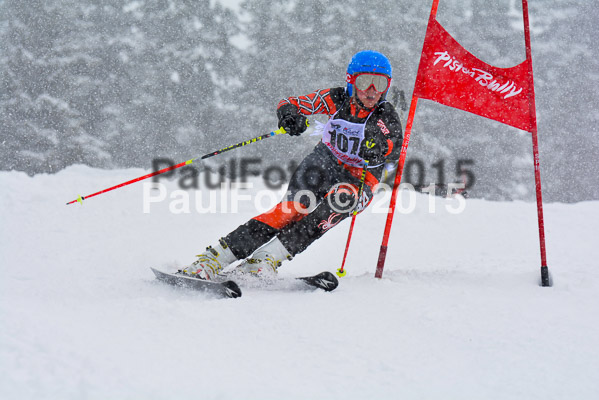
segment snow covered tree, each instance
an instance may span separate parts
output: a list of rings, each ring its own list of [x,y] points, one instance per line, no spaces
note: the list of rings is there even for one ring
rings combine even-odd
[[[88,128],[88,121],[79,108],[80,104],[72,101],[69,89],[76,82],[68,72],[87,60],[71,40],[78,27],[80,7],[77,2],[50,3],[36,0],[26,3],[9,0],[0,4],[4,20],[0,42],[2,46],[0,92],[0,128],[2,135],[0,146],[1,161],[0,168],[24,170],[30,172],[55,172],[70,164],[87,162],[91,164],[109,156],[104,152],[102,142],[93,137]]]
[[[133,156],[132,161],[136,164],[147,162],[154,156],[187,157],[212,148],[216,142],[234,130],[235,124],[230,112],[233,89],[237,84],[237,56],[228,39],[238,30],[235,15],[218,5],[211,7],[209,1],[194,1],[188,0],[166,1],[155,0],[142,3],[132,3],[125,11],[131,15],[130,29],[136,33],[135,44],[125,54],[134,97],[131,102],[123,105],[127,118],[133,121],[136,132],[129,132],[114,138],[119,148],[124,150],[122,157]],[[131,147],[137,149],[130,155]]]
[[[74,163],[85,163],[97,166],[148,166],[152,158],[158,155],[174,157],[194,155],[211,147],[210,142],[215,136],[228,134],[233,128],[226,129],[226,120],[234,126],[231,110],[233,88],[240,85],[237,75],[237,56],[228,39],[238,30],[236,15],[218,5],[211,6],[209,1],[156,1],[124,3],[116,0],[108,0],[99,5],[92,1],[37,1],[26,3],[10,0],[2,3],[2,34],[0,116],[2,169],[18,169],[30,172],[54,172]]]
[[[0,170],[15,169],[32,173],[57,171],[76,162],[99,167],[149,166],[152,159],[159,156],[180,160],[276,129],[275,110],[279,99],[329,86],[343,86],[347,63],[355,52],[369,48],[387,54],[394,68],[394,85],[404,89],[409,100],[415,79],[431,2],[381,0],[374,3],[353,0],[321,2],[314,0],[244,1],[239,15],[211,0],[149,0],[145,1],[1,0],[0,5]],[[599,177],[593,173],[593,163],[599,156],[597,70],[599,47],[594,40],[597,18],[591,4],[572,5],[570,0],[529,2],[543,180],[548,180],[546,199],[569,201],[599,197]],[[431,166],[445,159],[444,182],[457,180],[455,167],[459,160],[474,160],[473,171],[479,178],[470,195],[501,199],[534,197],[530,141],[525,133],[485,119],[428,102],[420,106],[407,159],[424,163],[426,182],[438,181],[440,167]],[[513,66],[525,60],[521,1],[443,0],[439,4],[438,20],[466,48],[486,62],[501,67]],[[229,156],[268,155],[273,162],[285,162],[309,150],[316,140],[282,137]],[[250,42],[247,48],[233,44],[240,33]]]

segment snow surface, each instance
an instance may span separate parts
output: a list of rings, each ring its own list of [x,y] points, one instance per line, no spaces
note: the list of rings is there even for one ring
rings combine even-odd
[[[215,299],[200,293],[170,287],[156,282],[149,266],[168,268],[192,261],[195,254],[257,213],[249,201],[236,214],[172,213],[182,204],[152,203],[150,213],[143,213],[143,183],[135,184],[68,207],[65,202],[146,173],[139,169],[105,171],[76,165],[56,174],[31,177],[19,172],[0,172],[0,322],[0,399],[544,399],[599,399],[599,279],[597,234],[599,203],[545,204],[548,262],[556,284],[551,288],[539,288],[539,255],[535,204],[520,202],[501,203],[467,199],[465,210],[457,216],[445,211],[446,199],[435,199],[436,213],[429,213],[429,198],[417,194],[414,212],[396,215],[384,277],[378,281],[373,275],[386,214],[367,211],[358,217],[347,266],[348,274],[335,292],[283,292],[246,289],[241,299]],[[298,276],[336,269],[341,261],[349,224],[348,219],[281,269],[281,275]],[[170,194],[178,189],[176,181],[166,183]]]

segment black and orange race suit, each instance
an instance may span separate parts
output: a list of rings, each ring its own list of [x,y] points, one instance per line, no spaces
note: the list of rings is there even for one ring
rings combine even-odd
[[[384,168],[383,162],[368,168],[361,199],[356,198],[363,168],[346,164],[338,159],[324,143],[320,142],[300,164],[291,177],[286,197],[271,210],[255,217],[239,227],[223,239],[238,259],[247,258],[258,248],[277,236],[292,256],[302,251],[331,228],[350,215],[356,205],[360,211],[365,208],[372,199],[374,186],[378,184]],[[364,142],[373,139],[387,142],[387,152],[383,155],[384,161],[391,162],[398,160],[401,147],[402,131],[400,120],[392,104],[383,100],[370,111],[356,105],[355,100],[347,95],[344,87],[319,90],[304,96],[286,98],[280,102],[277,110],[278,114],[293,112],[305,115],[323,114],[357,124],[365,124],[363,128]]]

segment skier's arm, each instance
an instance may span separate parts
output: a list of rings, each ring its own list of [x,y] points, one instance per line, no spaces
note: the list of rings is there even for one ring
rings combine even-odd
[[[385,103],[381,106],[383,112],[380,121],[377,125],[387,140],[389,145],[389,148],[385,154],[386,162],[396,162],[399,160],[403,138],[402,128],[399,115],[391,103]]]
[[[344,92],[343,88],[335,88],[331,89],[326,89],[318,90],[307,95],[287,98],[280,101],[277,111],[278,123],[279,127],[283,127],[287,133],[293,136],[299,135],[305,131],[307,126],[307,115],[319,114],[325,114],[332,115],[336,110]]]
[[[281,115],[288,113],[294,113],[304,115],[322,114],[333,115],[341,105],[346,95],[344,87],[321,89],[306,95],[291,97],[281,100],[278,105],[277,114],[280,121]]]
[[[397,113],[392,105],[388,103],[383,103],[372,116],[369,120],[366,129],[366,140],[362,142],[359,154],[362,158],[370,161],[371,168],[375,168],[385,163],[393,163],[398,160],[401,148],[402,136],[401,124]]]

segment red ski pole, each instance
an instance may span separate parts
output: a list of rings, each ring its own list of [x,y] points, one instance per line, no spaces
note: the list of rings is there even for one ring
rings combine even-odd
[[[282,127],[267,134],[250,139],[198,157],[185,161],[173,166],[169,167],[163,169],[122,183],[85,196],[78,196],[78,198],[67,203],[67,205],[78,202],[82,205],[82,201],[87,199],[119,188],[163,173],[191,164],[193,161],[200,160],[214,156],[233,149],[237,148],[278,135],[287,133]]]
[[[365,159],[365,164],[362,173],[360,181],[360,185],[357,197],[357,203],[355,208],[352,214],[352,218],[347,240],[343,258],[341,267],[337,270],[336,274],[340,277],[346,276],[346,271],[344,268],[349,248],[357,214],[358,214],[357,207],[362,196],[365,179],[369,162]]]

